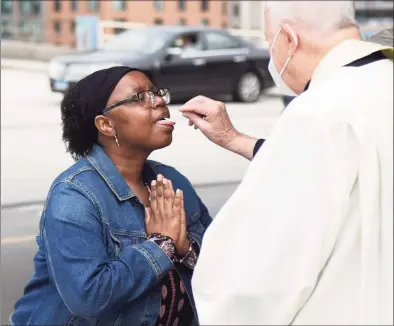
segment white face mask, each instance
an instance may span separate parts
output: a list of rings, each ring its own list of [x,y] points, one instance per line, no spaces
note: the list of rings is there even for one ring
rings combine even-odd
[[[271,47],[270,56],[271,57],[269,62],[268,69],[277,87],[279,87],[285,95],[292,96],[297,96],[297,94],[286,84],[282,78],[282,75],[289,62],[291,58],[291,56],[286,60],[285,64],[280,73],[277,70],[273,61],[272,54],[272,50],[280,33],[281,29],[281,27],[275,37]]]

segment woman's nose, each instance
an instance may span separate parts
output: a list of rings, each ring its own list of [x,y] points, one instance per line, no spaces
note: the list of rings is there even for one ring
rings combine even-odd
[[[156,108],[157,107],[161,107],[165,105],[165,100],[160,96],[155,94],[154,97],[154,102],[153,106]]]

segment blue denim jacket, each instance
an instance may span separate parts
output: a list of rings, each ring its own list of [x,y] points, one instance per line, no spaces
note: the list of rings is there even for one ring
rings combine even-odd
[[[38,251],[34,259],[35,273],[25,289],[24,296],[17,301],[14,314],[9,318],[12,325],[114,325],[119,326],[154,325],[160,310],[161,297],[160,281],[173,267],[173,263],[155,243],[146,240],[144,209],[141,205],[112,162],[99,145],[95,145],[88,157],[81,159],[57,178],[50,189],[40,222],[40,233],[37,237]],[[155,178],[160,173],[172,181],[174,188],[184,190],[185,209],[187,214],[189,235],[200,245],[205,231],[211,221],[211,217],[190,183],[185,177],[173,168],[153,161],[148,161],[144,169],[145,178],[149,181]],[[195,312],[195,307],[191,289],[192,270],[177,264],[177,269],[183,281]]]

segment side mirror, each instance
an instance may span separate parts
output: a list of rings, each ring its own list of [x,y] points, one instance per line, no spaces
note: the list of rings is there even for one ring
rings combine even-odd
[[[182,54],[182,49],[178,47],[170,47],[172,48],[168,48],[166,52],[167,52],[167,58],[171,60],[175,58],[179,58]]]

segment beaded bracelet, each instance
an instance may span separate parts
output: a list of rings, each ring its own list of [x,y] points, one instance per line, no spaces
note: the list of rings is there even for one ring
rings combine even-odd
[[[197,260],[197,255],[194,247],[192,246],[196,243],[195,242],[194,240],[190,238],[189,241],[190,245],[189,246],[188,252],[181,258],[180,259],[178,255],[176,258],[176,262],[179,263],[183,264],[188,267],[192,269],[195,267]]]
[[[175,252],[175,247],[173,241],[170,236],[165,236],[159,233],[152,233],[148,238],[149,241],[152,241],[156,243],[165,253],[172,261],[176,261],[177,260]]]

